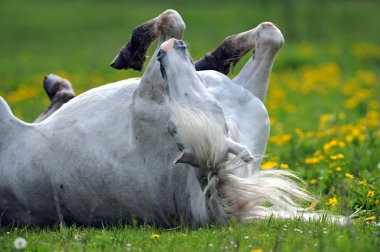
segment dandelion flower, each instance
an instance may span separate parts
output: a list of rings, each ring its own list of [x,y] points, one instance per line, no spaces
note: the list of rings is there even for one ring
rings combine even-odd
[[[160,238],[160,235],[158,234],[152,234],[151,238],[154,239],[156,239]]]
[[[287,164],[281,164],[280,167],[282,169],[288,169],[289,167],[289,165]]]
[[[365,221],[372,221],[376,220],[376,217],[374,216],[370,216],[366,218],[365,217]]]
[[[317,180],[315,179],[311,179],[309,182],[310,185],[313,185],[317,183]]]
[[[250,252],[263,252],[263,250],[259,248],[254,249],[250,250]]]
[[[261,165],[261,169],[267,170],[274,169],[278,164],[277,162],[273,161],[268,161]]]
[[[345,176],[350,179],[354,179],[354,176],[353,175],[349,173],[345,173]]]
[[[333,198],[329,198],[328,201],[327,205],[329,206],[333,206],[337,205],[337,200],[335,196]]]
[[[20,237],[19,237],[15,239],[13,243],[15,248],[18,250],[26,248],[27,244],[27,242],[24,238]]]
[[[367,194],[368,197],[373,197],[375,195],[375,191],[371,190],[369,190]]]
[[[342,167],[337,167],[336,170],[337,172],[341,172],[342,171]]]
[[[338,142],[338,146],[344,148],[346,146],[344,142]]]
[[[310,157],[312,158],[308,158],[304,159],[305,164],[317,164],[321,162],[322,158],[316,157]]]
[[[364,185],[363,186],[367,185],[367,181],[365,180],[361,180],[357,183],[360,185]]]
[[[330,157],[332,160],[343,159],[344,157],[344,155],[340,153],[335,155],[330,156]]]

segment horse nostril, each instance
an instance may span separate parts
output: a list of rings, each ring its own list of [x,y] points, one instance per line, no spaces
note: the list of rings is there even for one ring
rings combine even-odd
[[[185,43],[181,40],[175,40],[173,47],[176,49],[186,49]]]
[[[157,54],[157,59],[160,63],[162,60],[162,59],[166,53],[166,52],[161,49],[160,49]]]
[[[181,40],[177,40],[176,42],[180,45],[185,46],[184,42]]]

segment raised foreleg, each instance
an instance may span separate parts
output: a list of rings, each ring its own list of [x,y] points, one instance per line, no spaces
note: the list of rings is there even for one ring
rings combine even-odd
[[[252,57],[240,72],[234,79],[235,83],[246,88],[262,101],[265,100],[270,72],[277,53],[283,44],[284,40],[283,36],[277,27],[268,22],[264,22],[251,30],[227,37],[216,49],[206,54],[207,55],[195,63],[195,66],[198,71],[203,70],[215,70],[223,73],[228,74],[232,67],[248,52],[253,48],[254,52]]]
[[[184,23],[180,15],[175,11],[169,9],[158,16],[136,27],[133,31],[130,41],[124,46],[120,50],[111,64],[111,68],[128,70],[127,69],[131,68],[135,70],[141,71],[146,58],[146,54],[152,42],[156,40],[160,35],[162,42],[170,38],[181,38],[183,34],[185,27]]]
[[[249,39],[253,43],[255,52],[252,57],[245,65],[238,75],[233,79],[237,84],[242,86],[249,90],[264,103],[268,87],[268,83],[273,63],[278,52],[284,42],[283,36],[277,27],[270,23],[266,22],[261,24],[247,33],[246,39]]]

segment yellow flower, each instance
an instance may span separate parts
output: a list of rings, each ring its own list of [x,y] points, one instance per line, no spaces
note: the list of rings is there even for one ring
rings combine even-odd
[[[367,194],[368,197],[373,197],[375,195],[375,191],[371,190],[369,190]]]
[[[354,176],[353,175],[349,173],[345,173],[345,176],[350,179],[354,179]]]
[[[302,129],[296,128],[294,131],[294,132],[298,137],[303,138],[304,138],[304,131],[303,133]]]
[[[277,162],[273,161],[270,161],[266,162],[261,165],[261,169],[268,169],[266,170],[274,169],[278,164]]]
[[[7,99],[9,103],[13,104],[24,101],[29,100],[37,96],[39,92],[39,88],[32,86],[21,85],[21,86],[17,88],[18,89],[11,93],[5,98]]]
[[[372,221],[376,220],[376,217],[374,216],[370,216],[366,218],[365,217],[365,221]]]
[[[158,234],[152,234],[151,238],[154,239],[156,239],[160,238],[160,235]]]
[[[375,204],[378,205],[379,205],[380,202],[379,199],[376,199]]]
[[[344,148],[346,145],[344,142],[338,142],[338,146]]]
[[[250,252],[263,252],[263,250],[259,248],[255,249],[250,250]]]
[[[367,185],[367,181],[365,180],[361,180],[357,183],[360,185],[364,185],[363,186]]]
[[[311,179],[309,182],[310,185],[313,185],[317,183],[317,180],[315,179]]]
[[[284,145],[288,143],[289,143],[292,138],[292,135],[288,134],[282,134],[284,135],[280,135],[270,136],[269,141],[274,143],[278,145]]]
[[[342,167],[337,167],[336,170],[337,172],[341,172],[342,171]]]
[[[329,143],[325,143],[327,144],[324,144],[323,148],[325,153],[328,153],[331,147],[332,147]]]
[[[337,205],[337,200],[335,196],[333,198],[329,198],[328,201],[327,205],[329,206],[333,206]]]
[[[282,169],[288,169],[289,167],[289,165],[287,164],[281,164],[280,167]]]
[[[308,158],[304,159],[304,162],[307,164],[316,164],[320,163],[321,159],[318,157],[310,157],[312,158]]]
[[[342,154],[336,154],[338,155],[333,155],[329,157],[333,160],[339,159],[343,159],[344,157],[344,155]]]

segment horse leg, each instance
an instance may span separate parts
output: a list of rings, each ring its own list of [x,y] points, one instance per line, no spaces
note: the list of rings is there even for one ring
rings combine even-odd
[[[254,49],[255,51],[253,56],[247,63],[240,72],[233,80],[237,84],[246,88],[262,101],[265,100],[270,72],[277,53],[283,44],[284,40],[283,36],[277,27],[276,27],[271,23],[265,22],[248,31],[227,37],[216,49],[206,54],[207,55],[195,63],[196,70],[215,70],[223,73],[228,74],[230,70],[249,50]]]
[[[51,102],[49,106],[34,122],[36,123],[40,122],[44,120],[50,116],[56,111],[64,104],[70,100],[75,97],[75,93],[70,82],[69,81],[58,76],[53,74],[50,74],[45,77],[43,82],[43,86]]]
[[[263,23],[248,32],[247,37],[254,46],[255,51],[253,55],[240,72],[233,80],[237,84],[242,86],[249,90],[264,103],[268,87],[268,83],[273,63],[278,52],[284,42],[283,36],[277,27],[270,23]]]
[[[134,28],[130,41],[126,45],[122,47],[117,55],[111,64],[111,68],[128,70],[127,69],[131,68],[135,70],[141,71],[146,58],[146,54],[152,42],[156,40],[161,35],[164,40],[174,37],[182,37],[183,30],[179,29],[179,33],[176,35],[176,28],[179,24],[184,26],[184,22],[178,13],[173,10],[167,10],[158,16]]]
[[[249,31],[238,34],[233,35],[226,37],[220,45],[214,50],[209,52],[202,58],[195,63],[195,67],[197,71],[208,70],[214,70],[222,73],[227,75],[230,71],[238,62],[253,46],[252,44],[248,44],[249,41],[244,38]]]
[[[226,139],[228,150],[228,152],[240,157],[243,161],[248,163],[254,161],[254,159],[252,155],[250,153],[247,147],[236,142],[229,138]]]
[[[159,34],[157,29],[157,25],[159,17],[155,18],[147,21],[134,29],[130,41],[126,45],[121,48],[111,64],[111,68],[128,70],[127,69],[131,68],[138,71],[141,71],[146,58],[146,53],[149,47],[153,41],[157,38]]]

